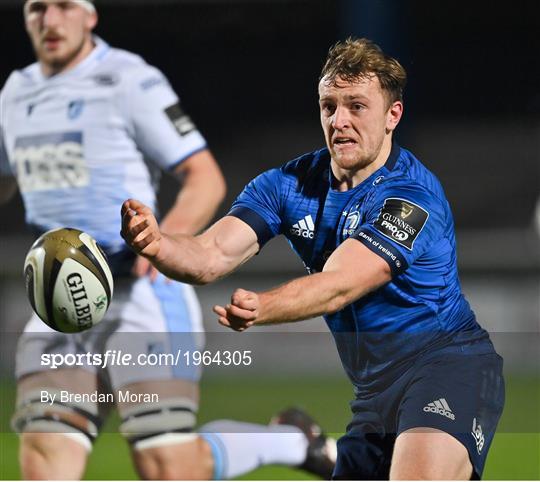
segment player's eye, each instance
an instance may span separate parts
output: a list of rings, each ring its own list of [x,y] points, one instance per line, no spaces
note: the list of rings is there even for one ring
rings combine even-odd
[[[363,104],[359,103],[353,103],[351,106],[351,110],[356,111],[360,111],[364,109],[366,107]]]
[[[332,104],[326,103],[322,103],[321,106],[322,111],[327,115],[331,115],[335,112],[336,108],[336,106]]]
[[[43,2],[33,2],[27,5],[27,13],[43,13],[47,10],[47,5]]]

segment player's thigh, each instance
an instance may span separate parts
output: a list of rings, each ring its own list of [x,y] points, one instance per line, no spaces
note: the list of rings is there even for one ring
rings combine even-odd
[[[204,346],[204,336],[200,306],[191,286],[175,282],[168,282],[161,275],[153,284],[147,277],[136,280],[118,280],[115,295],[116,299],[110,309],[118,319],[118,328],[108,336],[103,349],[106,354],[117,354],[130,359],[126,362],[119,363],[120,357],[110,357],[111,362],[107,368],[107,373],[112,387],[116,390],[130,384],[163,380],[184,380],[196,382],[200,379],[202,367],[191,362],[188,352],[202,350]]]
[[[76,433],[82,431],[92,440],[97,436],[97,432],[102,421],[110,409],[110,405],[98,403],[101,394],[106,394],[107,389],[93,373],[81,368],[60,368],[62,369],[44,371],[32,373],[22,376],[17,382],[17,392],[16,409],[13,419],[13,425],[19,425],[27,431],[41,432],[40,427],[47,427],[53,421],[56,425],[56,430],[51,431],[55,433]]]
[[[473,469],[473,478],[480,478],[484,468],[489,448],[494,436],[498,421],[501,415],[504,402],[504,384],[502,376],[502,361],[498,355],[493,353],[479,355],[455,354],[432,357],[418,366],[404,393],[398,411],[398,435],[409,433],[403,440],[419,440],[415,445],[426,451],[430,449],[428,440],[447,440],[449,445],[455,446],[457,454],[463,446]],[[456,473],[450,473],[442,478],[455,477]],[[423,452],[419,452],[417,458],[421,457]],[[426,429],[410,431],[422,427]],[[462,475],[460,466],[458,476]],[[456,455],[449,452],[448,456]],[[444,455],[444,448],[440,451]]]
[[[82,368],[59,368],[54,370],[50,369],[38,372],[31,373],[23,376],[17,381],[17,395],[18,401],[23,396],[30,392],[38,390],[43,387],[48,387],[68,390],[72,393],[94,393],[99,387],[100,383],[94,373]]]
[[[120,286],[121,296],[117,301],[120,320],[119,329],[110,335],[106,342],[105,351],[132,355],[129,363],[111,363],[107,371],[122,421],[120,429],[132,446],[137,450],[150,444],[154,446],[159,442],[185,438],[195,425],[198,406],[198,383],[201,373],[201,367],[185,360],[184,352],[202,349],[204,337],[199,306],[192,287],[174,282],[168,282],[161,276],[153,283],[146,277]]]
[[[101,383],[94,368],[90,366],[81,367],[77,366],[70,367],[63,363],[67,360],[74,361],[77,355],[84,356],[75,336],[57,332],[46,326],[35,314],[27,324],[18,342],[16,362],[17,394],[16,408],[12,418],[12,427],[20,433],[63,433],[90,450],[93,441],[97,435],[101,421],[107,412],[108,406],[99,404],[95,398],[106,389]],[[53,360],[56,366],[52,365]]]
[[[190,465],[204,467],[201,454],[205,453],[206,445],[194,434],[199,395],[198,383],[201,373],[201,367],[190,363],[183,355],[187,351],[202,350],[204,341],[200,308],[192,287],[179,283],[166,281],[161,275],[153,284],[147,278],[142,278],[122,288],[122,292],[127,292],[127,296],[118,299],[120,327],[106,342],[106,350],[132,354],[133,361],[125,365],[112,364],[107,371],[114,391],[121,419],[120,431],[129,443],[140,475],[144,478],[198,478],[197,472],[188,470]]]
[[[466,447],[450,434],[434,429],[426,427],[406,430],[398,436],[395,443],[390,472],[390,480],[470,480],[473,472],[473,468]]]

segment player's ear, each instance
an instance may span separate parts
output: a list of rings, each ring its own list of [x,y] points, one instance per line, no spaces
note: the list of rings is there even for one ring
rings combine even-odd
[[[95,12],[89,13],[87,14],[86,21],[86,28],[90,31],[91,31],[97,26],[99,18],[97,12],[93,11]]]
[[[403,112],[403,103],[400,101],[394,101],[390,106],[387,112],[386,127],[387,132],[393,131],[397,126],[402,116]]]

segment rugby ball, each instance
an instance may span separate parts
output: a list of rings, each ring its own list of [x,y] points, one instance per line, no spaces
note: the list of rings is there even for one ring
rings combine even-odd
[[[110,304],[113,294],[113,278],[104,253],[93,238],[88,234],[78,230],[69,228],[62,228],[49,231],[37,239],[28,252],[24,265],[24,273],[27,295],[34,311],[46,324],[55,330],[67,333],[77,333],[87,330],[102,320]]]

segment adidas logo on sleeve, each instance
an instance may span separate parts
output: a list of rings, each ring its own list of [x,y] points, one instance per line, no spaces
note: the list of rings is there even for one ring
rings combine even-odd
[[[315,227],[313,219],[311,215],[307,215],[296,223],[291,227],[290,232],[293,235],[309,239],[314,239]]]
[[[429,412],[437,414],[442,415],[452,420],[455,420],[455,415],[452,411],[447,402],[443,397],[439,399],[427,404],[423,409],[424,412]]]

